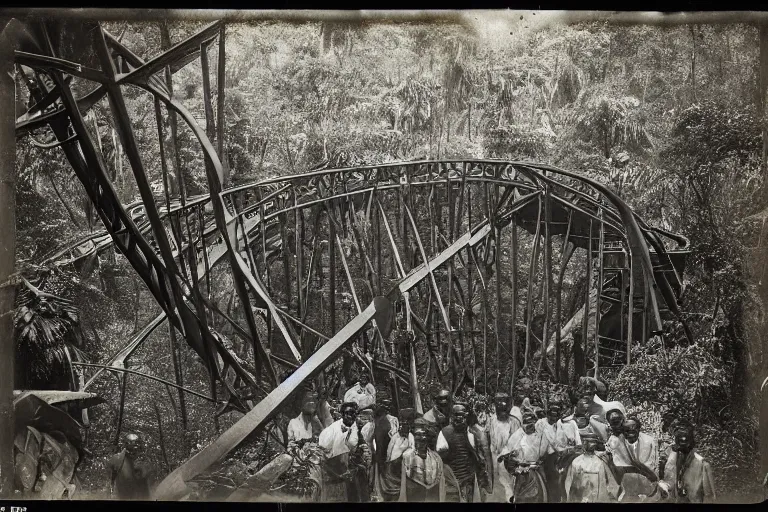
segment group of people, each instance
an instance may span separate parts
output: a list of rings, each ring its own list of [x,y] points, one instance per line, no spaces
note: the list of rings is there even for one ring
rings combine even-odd
[[[309,474],[314,486],[313,499],[322,502],[409,501],[418,502],[641,502],[665,501],[701,503],[716,498],[710,465],[695,449],[695,428],[689,423],[677,419],[669,428],[674,442],[660,450],[659,440],[643,431],[641,420],[627,413],[621,402],[605,402],[594,392],[602,384],[588,377],[575,400],[549,400],[545,409],[534,405],[523,392],[496,394],[489,413],[483,403],[471,406],[454,400],[449,391],[443,389],[433,397],[433,406],[422,415],[409,408],[390,415],[389,400],[376,400],[375,388],[363,379],[347,391],[336,420],[318,421],[318,395],[310,391],[303,396],[301,413],[288,425],[288,454],[311,465]]]

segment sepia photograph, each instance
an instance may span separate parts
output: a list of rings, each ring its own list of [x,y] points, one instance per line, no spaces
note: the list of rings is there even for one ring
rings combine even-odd
[[[0,499],[262,503],[678,503],[755,504],[768,499],[768,63],[768,12],[685,12],[498,10],[224,10],[0,8]]]

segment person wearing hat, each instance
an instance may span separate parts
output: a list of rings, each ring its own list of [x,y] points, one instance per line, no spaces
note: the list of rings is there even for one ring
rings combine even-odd
[[[446,483],[446,500],[452,502],[473,502],[475,479],[488,490],[488,476],[486,470],[485,457],[479,452],[482,440],[476,439],[475,434],[468,429],[467,420],[467,407],[462,404],[455,404],[452,409],[451,424],[441,430],[436,443],[436,450],[445,463]]]
[[[521,419],[511,415],[511,401],[508,393],[500,392],[494,396],[494,406],[495,412],[491,413],[490,419],[487,425],[488,433],[490,440],[490,450],[492,459],[493,477],[493,485],[492,492],[486,501],[495,502],[507,502],[505,487],[511,485],[510,476],[502,463],[497,460],[506,446],[509,439],[522,425]]]
[[[506,470],[514,476],[513,483],[504,485],[507,501],[524,502],[546,501],[547,493],[541,466],[549,448],[548,441],[542,430],[537,430],[536,426],[538,419],[536,414],[530,410],[526,410],[523,414],[523,424],[509,439],[499,458],[505,465]],[[537,468],[530,471],[519,471],[518,468],[524,468],[534,464]]]
[[[415,447],[415,440],[411,430],[415,412],[411,407],[400,410],[399,419],[399,429],[387,441],[387,445],[379,450],[377,438],[376,443],[377,455],[382,454],[376,467],[376,486],[377,492],[383,501],[395,501],[399,498],[401,481],[402,457],[406,451]],[[384,432],[389,437],[390,432]]]
[[[149,485],[149,466],[144,462],[139,462],[143,449],[143,441],[140,436],[134,433],[127,433],[124,438],[124,448],[112,457],[108,463],[111,475],[110,492],[120,500],[148,500],[150,496]]]
[[[445,502],[445,485],[444,464],[441,457],[429,447],[430,427],[430,422],[422,418],[418,418],[414,422],[413,430],[414,446],[403,453],[402,458],[399,502]]]
[[[583,448],[584,452],[575,459],[567,470],[565,482],[566,501],[580,503],[609,502],[616,502],[619,492],[619,485],[613,472],[608,457],[599,455],[595,451],[599,438],[598,434],[587,433],[582,436]]]
[[[686,422],[680,422],[675,432],[675,443],[667,461],[664,479],[658,483],[664,494],[668,495],[669,500],[678,503],[696,503],[713,502],[716,498],[714,482],[710,465],[695,449],[695,431],[693,426]]]
[[[353,402],[346,402],[340,406],[341,418],[322,431],[319,437],[318,446],[322,449],[323,459],[321,464],[322,482],[319,499],[323,502],[349,502],[348,484],[351,484],[352,475],[349,470],[350,453],[357,448],[360,438],[356,421],[358,412],[357,404]]]
[[[451,406],[451,392],[445,389],[441,389],[433,398],[434,406],[423,415],[423,419],[429,423],[430,443],[430,449],[435,450],[438,435],[442,428],[448,425],[450,420]]]

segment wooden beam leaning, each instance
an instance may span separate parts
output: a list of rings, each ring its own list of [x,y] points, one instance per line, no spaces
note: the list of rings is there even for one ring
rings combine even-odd
[[[232,450],[252,432],[266,424],[299,386],[319,372],[337,356],[348,342],[365,327],[368,322],[375,318],[381,323],[388,322],[390,318],[383,318],[390,310],[389,300],[377,296],[372,303],[360,314],[354,318],[326,343],[319,348],[314,354],[287,379],[276,388],[252,410],[210,444],[167,476],[156,488],[153,496],[153,500],[178,500],[188,493],[186,482],[204,471]]]

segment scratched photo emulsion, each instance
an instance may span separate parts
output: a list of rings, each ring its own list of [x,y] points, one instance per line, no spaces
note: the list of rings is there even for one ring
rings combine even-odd
[[[768,122],[768,14],[755,12],[397,11],[175,11],[0,9],[0,487],[3,499],[347,503],[382,502],[530,503],[759,503],[768,497],[768,362],[764,332],[768,327]]]

